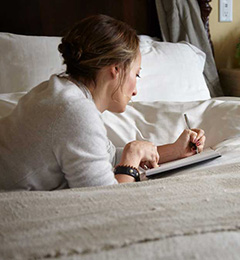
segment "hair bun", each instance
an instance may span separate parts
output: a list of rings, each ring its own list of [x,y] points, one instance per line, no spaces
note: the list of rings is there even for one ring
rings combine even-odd
[[[76,48],[73,43],[72,45],[71,43],[62,41],[63,42],[59,44],[58,49],[59,51],[62,55],[65,60],[74,60],[79,61],[82,55],[83,51],[81,48]]]

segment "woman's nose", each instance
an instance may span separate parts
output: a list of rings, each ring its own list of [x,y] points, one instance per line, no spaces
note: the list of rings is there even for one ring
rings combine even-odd
[[[132,96],[136,96],[137,94],[137,88],[135,88],[132,94]]]

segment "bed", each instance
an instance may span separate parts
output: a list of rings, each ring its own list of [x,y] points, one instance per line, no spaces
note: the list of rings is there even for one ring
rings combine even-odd
[[[135,3],[139,5],[132,18],[124,11],[123,19],[139,28],[142,59],[142,73],[138,83],[138,94],[128,106],[123,114],[104,112],[103,117],[109,137],[115,145],[120,147],[133,140],[149,140],[158,145],[174,142],[185,127],[183,114],[187,113],[192,126],[204,129],[207,138],[206,145],[221,153],[222,157],[214,160],[175,171],[170,174],[151,179],[143,177],[141,182],[115,185],[104,187],[77,188],[54,191],[0,191],[0,259],[145,259],[239,259],[240,249],[240,98],[217,95],[216,74],[213,78],[216,69],[206,65],[211,47],[209,42],[205,52],[190,40],[181,42],[167,39],[171,35],[163,34],[165,24],[161,23],[162,35],[155,33],[160,26],[148,26],[150,21],[147,15],[143,15],[144,25],[136,20],[139,11],[145,5],[159,11],[168,9],[166,4],[173,1],[167,1],[129,1],[129,9],[133,11]],[[35,85],[46,79],[52,74],[64,70],[61,59],[56,49],[60,41],[59,35],[51,31],[56,23],[52,21],[51,26],[47,27],[48,33],[29,31],[24,33],[20,27],[3,28],[0,37],[0,117],[4,117],[13,110],[20,98]],[[208,16],[210,10],[209,1],[199,1],[207,30]],[[109,5],[108,14],[117,12],[116,7]],[[147,8],[147,14],[155,19],[157,14]],[[43,8],[46,3],[36,1]],[[186,5],[191,5],[192,1],[184,1]],[[53,8],[55,1],[48,1]],[[180,5],[182,1],[174,1]],[[79,12],[83,15],[84,8]],[[87,1],[91,5],[94,1]],[[160,36],[164,41],[159,41]],[[124,5],[125,11],[128,6]]]

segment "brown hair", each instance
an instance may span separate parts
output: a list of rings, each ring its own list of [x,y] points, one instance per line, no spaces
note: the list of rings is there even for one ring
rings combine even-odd
[[[62,55],[67,68],[65,72],[75,79],[82,78],[89,82],[92,81],[96,84],[96,77],[99,70],[106,66],[117,64],[119,66],[125,71],[130,64],[137,56],[139,45],[139,39],[135,30],[125,23],[105,15],[94,15],[96,16],[91,16],[82,20],[78,23],[62,38],[62,42],[58,47],[59,51]],[[124,78],[123,72],[120,77],[122,82]]]

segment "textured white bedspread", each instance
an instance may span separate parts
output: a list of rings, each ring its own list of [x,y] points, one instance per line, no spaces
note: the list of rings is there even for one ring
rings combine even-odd
[[[221,166],[210,167],[204,170],[188,170],[181,173],[164,178],[146,181],[139,183],[117,185],[106,187],[77,189],[48,192],[0,192],[0,210],[1,214],[0,225],[0,253],[3,259],[135,259],[239,259],[240,249],[240,162]]]

